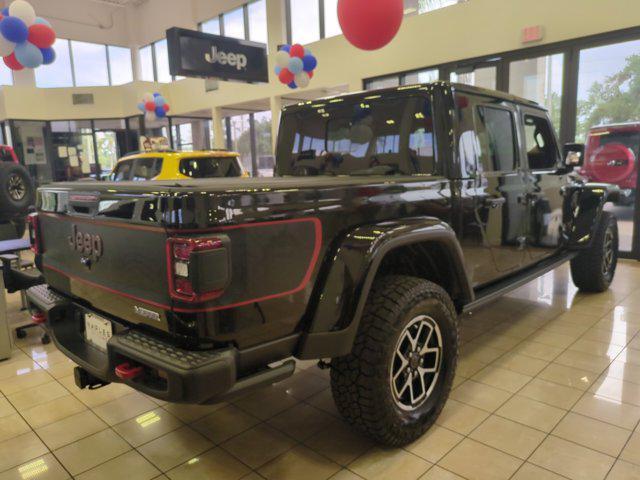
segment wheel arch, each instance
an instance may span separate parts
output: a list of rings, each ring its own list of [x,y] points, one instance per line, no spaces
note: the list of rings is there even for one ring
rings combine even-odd
[[[575,187],[565,195],[564,218],[571,220],[565,226],[569,247],[573,249],[582,249],[590,247],[606,203],[618,201],[620,197],[620,189],[616,185],[600,183],[588,183]]]
[[[459,311],[474,298],[473,289],[466,273],[463,254],[455,233],[447,224],[436,218],[428,217],[419,217],[359,227],[342,238],[329,254],[328,269],[322,277],[306,318],[305,329],[296,354],[298,358],[324,358],[340,356],[349,353],[356,335],[364,307],[375,278],[382,274],[404,274],[426,279],[438,284],[447,291]]]

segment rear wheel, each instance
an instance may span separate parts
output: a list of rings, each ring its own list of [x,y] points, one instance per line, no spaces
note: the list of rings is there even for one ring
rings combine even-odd
[[[574,284],[584,292],[602,292],[608,289],[614,277],[618,259],[618,229],[616,217],[608,212],[602,212],[601,218],[590,247],[581,253],[571,261],[571,271]]]
[[[458,354],[457,314],[448,294],[437,285],[421,279],[405,276],[387,276],[376,281],[369,296],[352,352],[346,356],[333,359],[331,365],[331,385],[337,407],[346,420],[363,433],[380,443],[391,446],[401,446],[414,441],[433,425],[448,398],[455,372]]]
[[[26,214],[28,207],[33,204],[34,199],[35,189],[33,182],[28,172],[24,166],[10,162],[0,162],[0,211],[7,213],[22,213]]]

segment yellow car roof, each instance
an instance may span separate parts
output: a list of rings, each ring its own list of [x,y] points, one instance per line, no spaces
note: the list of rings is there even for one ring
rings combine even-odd
[[[237,152],[222,150],[208,150],[206,151],[179,152],[171,151],[155,151],[136,153],[127,155],[119,159],[118,162],[129,159],[142,158],[156,158],[160,157],[165,158],[170,157],[174,157],[178,159],[183,158],[195,158],[208,157],[214,155],[220,157],[238,157],[241,155]]]

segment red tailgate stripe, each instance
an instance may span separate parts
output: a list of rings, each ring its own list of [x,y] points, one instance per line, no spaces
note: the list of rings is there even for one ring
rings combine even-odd
[[[44,268],[50,270],[74,280],[85,283],[99,289],[134,300],[161,308],[165,310],[171,310],[181,313],[202,313],[234,308],[298,293],[307,287],[318,261],[322,244],[322,225],[319,219],[315,217],[307,218],[273,221],[228,226],[205,230],[175,230],[176,233],[212,232],[246,228],[252,228],[292,223],[311,222],[314,227],[314,247],[309,265],[302,280],[298,286],[290,290],[284,292],[272,294],[231,304],[204,308],[184,308],[176,307],[172,309],[171,306],[162,304],[113,289],[65,272],[50,265],[44,264]],[[102,223],[112,225],[111,222],[100,222]],[[147,229],[153,227],[141,227]]]

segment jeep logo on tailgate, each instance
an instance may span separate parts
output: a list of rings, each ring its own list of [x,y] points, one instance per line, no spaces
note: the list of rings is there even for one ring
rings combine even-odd
[[[84,258],[97,260],[103,255],[103,245],[102,238],[98,235],[80,232],[75,224],[73,225],[71,235],[67,237],[70,248],[82,254]]]

